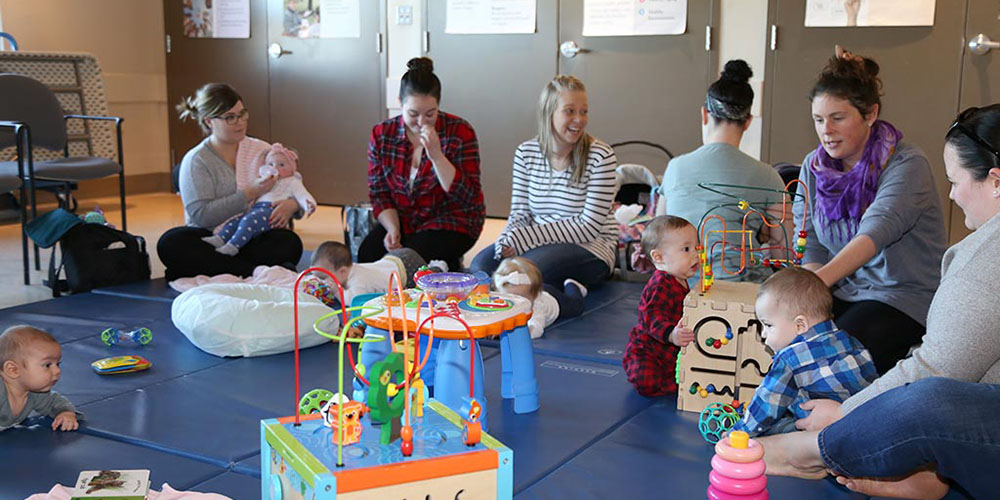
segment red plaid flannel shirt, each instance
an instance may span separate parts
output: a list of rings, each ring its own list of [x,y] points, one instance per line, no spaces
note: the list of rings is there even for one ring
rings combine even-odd
[[[648,396],[659,396],[669,393],[676,392],[675,371],[679,348],[669,341],[669,335],[680,320],[683,314],[683,301],[689,290],[686,284],[666,272],[657,270],[647,283],[641,295],[638,307],[638,322],[629,333],[629,340],[623,359],[623,365],[629,380],[636,388],[639,393]]]
[[[429,158],[424,153],[411,189],[409,179],[410,165],[413,147],[405,134],[405,127],[402,115],[377,124],[372,131],[369,144],[369,167],[368,184],[375,217],[384,210],[394,208],[398,211],[402,234],[407,235],[426,230],[446,230],[459,232],[477,239],[484,223],[485,209],[480,180],[480,161],[477,137],[470,124],[456,116],[440,112],[435,125],[442,147],[442,152],[456,168],[456,174],[449,191],[445,192],[441,187]]]

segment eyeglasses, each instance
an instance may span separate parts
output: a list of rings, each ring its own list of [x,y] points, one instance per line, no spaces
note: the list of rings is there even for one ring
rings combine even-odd
[[[236,125],[239,121],[248,119],[249,115],[248,109],[244,108],[239,113],[233,114],[226,114],[218,116],[212,118],[224,120],[228,125]]]
[[[962,112],[955,121],[949,128],[947,135],[950,135],[952,130],[957,130],[972,140],[987,151],[991,153],[1000,161],[1000,151],[963,125],[961,122],[972,116],[980,108],[972,107]]]

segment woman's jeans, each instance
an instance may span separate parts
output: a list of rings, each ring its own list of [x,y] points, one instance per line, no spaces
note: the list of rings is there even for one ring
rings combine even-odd
[[[542,273],[543,281],[561,290],[566,278],[572,278],[590,288],[607,279],[611,271],[606,263],[587,250],[575,244],[560,243],[540,246],[519,255],[535,263]],[[474,259],[470,268],[471,272],[484,271],[491,276],[498,267],[501,261],[494,259],[494,246],[490,245],[481,251]]]
[[[994,475],[1000,463],[1000,424],[996,418],[1000,413],[1000,386],[941,378],[929,378],[890,390],[865,403],[820,433],[818,442],[823,461],[838,474],[850,477],[903,477],[926,465],[935,464],[939,475],[951,480],[975,498],[995,498],[998,490]]]

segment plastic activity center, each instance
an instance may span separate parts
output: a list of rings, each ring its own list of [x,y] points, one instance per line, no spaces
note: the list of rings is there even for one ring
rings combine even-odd
[[[426,291],[414,296],[420,305],[425,300],[429,306],[422,322],[416,306],[412,325],[401,316],[410,295],[399,288],[399,278],[393,275],[397,290],[361,306],[336,311],[314,322],[314,331],[338,343],[338,393],[323,389],[314,389],[299,399],[298,322],[296,317],[296,415],[261,421],[261,451],[262,497],[266,500],[396,498],[462,498],[511,499],[513,495],[513,452],[484,431],[480,418],[485,412],[485,397],[478,401],[470,389],[456,398],[464,408],[461,416],[442,401],[415,397],[414,386],[430,356],[428,350],[421,358],[418,342],[406,342],[426,327],[429,345],[437,334],[454,337],[446,341],[459,344],[463,334],[466,347],[457,349],[467,361],[476,351],[475,332],[491,332],[505,323],[479,322],[473,327],[453,308],[437,310],[435,299]],[[388,344],[391,351],[369,366],[355,371],[355,377],[367,386],[365,400],[345,401],[343,367],[346,343],[367,346]],[[360,321],[377,323],[384,320],[385,330],[370,326],[364,338],[348,338],[349,327]],[[344,317],[339,335],[321,331],[322,320],[339,315]],[[464,385],[467,389],[483,379],[481,366],[477,375],[467,372]],[[397,321],[405,341],[398,343],[392,342]],[[326,272],[316,267],[302,272],[295,286],[309,272]],[[507,299],[505,312],[521,310]],[[337,284],[343,304],[343,292],[335,276],[327,273]],[[517,313],[505,322],[512,327]],[[482,299],[475,299],[469,304],[483,304]],[[487,299],[499,305],[499,298]],[[350,319],[352,311],[360,314]]]

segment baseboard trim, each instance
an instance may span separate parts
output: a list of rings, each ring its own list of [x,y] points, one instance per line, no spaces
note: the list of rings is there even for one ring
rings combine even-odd
[[[158,192],[170,192],[171,188],[170,173],[148,173],[146,174],[125,175],[125,182],[126,196]],[[93,198],[117,196],[119,192],[118,176],[80,182],[78,191],[73,195],[78,198]]]

